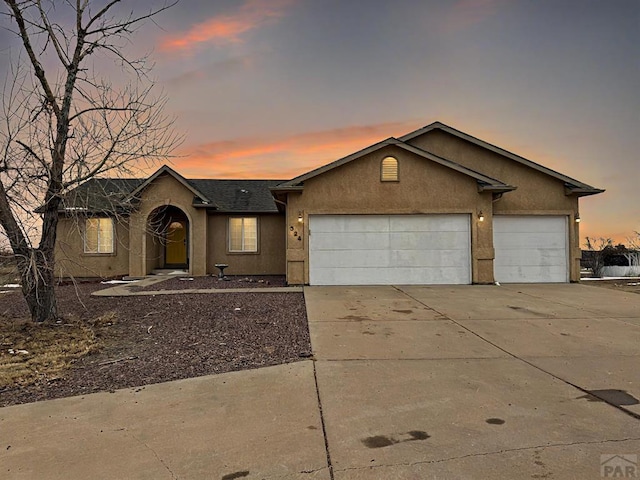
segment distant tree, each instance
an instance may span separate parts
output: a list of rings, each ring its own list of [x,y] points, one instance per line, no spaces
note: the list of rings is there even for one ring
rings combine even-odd
[[[627,255],[629,252],[628,248],[623,244],[619,244],[617,245],[609,245],[605,246],[602,252],[603,256],[603,260],[604,266],[628,266]]]
[[[628,261],[628,266],[633,267],[640,267],[640,232],[634,232],[635,237],[630,237],[627,239],[629,244],[629,249],[625,256]]]
[[[181,139],[173,133],[172,122],[162,111],[167,99],[154,93],[154,84],[148,77],[148,58],[128,58],[124,51],[134,31],[143,23],[173,5],[164,5],[140,15],[132,13],[121,15],[115,12],[121,0],[3,0],[6,10],[0,12],[22,43],[21,54],[12,56],[11,68],[4,88],[0,121],[0,222],[13,252],[21,280],[22,290],[33,320],[38,322],[56,319],[58,314],[54,288],[54,257],[59,210],[64,194],[83,182],[107,172],[127,172],[143,161],[166,158]],[[106,66],[107,76],[100,76],[97,69],[109,58],[113,67]]]
[[[603,277],[603,269],[605,265],[604,261],[606,253],[604,249],[613,247],[613,243],[611,239],[601,237],[599,238],[585,237],[585,246],[589,253],[589,259],[586,263],[587,268],[591,269],[595,277]]]

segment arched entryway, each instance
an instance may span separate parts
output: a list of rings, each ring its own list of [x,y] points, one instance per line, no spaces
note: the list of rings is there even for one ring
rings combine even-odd
[[[189,269],[189,262],[190,228],[188,217],[180,208],[171,205],[167,205],[156,208],[152,211],[147,219],[148,237],[146,250],[147,254],[147,269]]]

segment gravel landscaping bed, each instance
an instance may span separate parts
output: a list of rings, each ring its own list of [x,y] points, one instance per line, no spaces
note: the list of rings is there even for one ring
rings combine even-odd
[[[70,367],[61,373],[37,372],[35,383],[0,385],[0,406],[117,389],[217,373],[247,369],[296,361],[309,356],[311,351],[303,293],[227,293],[222,295],[190,294],[122,297],[113,298],[90,296],[91,292],[111,286],[92,283],[58,287],[59,308],[63,319],[59,325],[42,326],[52,329],[90,328],[95,339],[95,347],[82,356],[73,359]],[[24,329],[24,342],[33,336],[25,303],[19,291],[0,295],[0,322],[4,328],[0,359],[19,349],[30,350],[17,343],[7,332]],[[209,288],[197,284],[218,281],[210,276],[190,281],[169,280],[158,285],[166,289],[169,282],[177,283],[177,288]],[[27,357],[38,352],[30,351]]]
[[[172,278],[157,284],[144,287],[138,287],[134,284],[128,288],[133,291],[175,290],[192,289],[209,289],[254,288],[279,287],[286,286],[286,277],[283,275],[266,275],[262,276],[227,276],[226,280],[220,279],[216,276],[192,277],[185,276]]]

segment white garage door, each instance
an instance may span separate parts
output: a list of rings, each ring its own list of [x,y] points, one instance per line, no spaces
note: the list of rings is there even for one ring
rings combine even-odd
[[[469,215],[312,215],[309,220],[310,234],[310,285],[439,284],[471,284],[470,236]]]
[[[494,272],[496,281],[507,283],[535,283],[568,282],[568,247],[567,216],[494,216],[493,220],[494,244],[495,251]]]

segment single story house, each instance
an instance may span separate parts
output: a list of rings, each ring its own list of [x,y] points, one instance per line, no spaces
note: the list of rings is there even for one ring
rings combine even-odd
[[[195,276],[218,273],[215,264],[228,264],[227,275],[285,274],[289,284],[333,285],[392,284],[484,284],[498,282],[565,282],[580,280],[579,197],[604,192],[598,189],[438,122],[397,138],[390,138],[290,180],[234,180],[188,179],[165,165],[146,179],[91,179],[66,195],[60,211],[56,266],[58,275],[82,277],[144,276],[159,268],[180,268]]]

